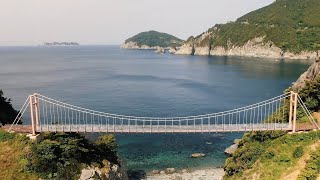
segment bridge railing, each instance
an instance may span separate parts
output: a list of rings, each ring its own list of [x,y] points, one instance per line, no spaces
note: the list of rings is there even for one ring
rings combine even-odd
[[[291,92],[250,105],[226,111],[201,115],[176,117],[143,117],[123,115],[101,112],[73,105],[60,101],[38,94],[30,95],[22,109],[23,114],[27,109],[29,104],[33,131],[34,132],[98,132],[148,133],[193,132],[221,132],[244,131],[282,130],[289,130],[294,128],[293,118],[295,109],[297,108],[297,103],[294,107],[294,100],[298,101],[298,96],[293,96],[295,95]],[[309,111],[305,108],[306,114]],[[299,100],[299,104],[303,105]]]

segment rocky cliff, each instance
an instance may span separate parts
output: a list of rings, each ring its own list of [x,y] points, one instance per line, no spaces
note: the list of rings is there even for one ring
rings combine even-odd
[[[320,59],[318,59],[314,64],[310,66],[308,70],[299,77],[297,81],[293,84],[292,89],[297,92],[301,90],[304,86],[305,88],[306,83],[315,80],[320,74]]]
[[[320,7],[320,0],[278,0],[267,6],[249,13],[239,18],[234,22],[229,22],[225,24],[217,24],[203,33],[195,37],[190,37],[175,54],[196,55],[236,56],[242,56],[263,58],[288,59],[314,59],[319,57],[320,53],[320,14],[318,10]]]
[[[319,58],[320,54],[320,50],[318,51],[303,51],[299,53],[296,53],[285,51],[278,47],[271,41],[265,41],[265,37],[257,37],[252,39],[248,41],[242,46],[235,45],[230,42],[228,43],[227,47],[219,46],[214,46],[209,44],[209,40],[213,33],[204,32],[200,37],[191,39],[181,46],[179,50],[174,54],[183,55],[204,55],[209,56],[207,55],[218,56],[235,56],[254,57],[261,58],[284,59],[315,59]]]

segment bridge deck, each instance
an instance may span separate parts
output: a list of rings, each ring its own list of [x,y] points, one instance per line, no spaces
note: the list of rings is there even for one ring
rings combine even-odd
[[[271,124],[263,124],[241,125],[232,124],[220,125],[203,125],[181,126],[177,125],[169,126],[160,125],[150,126],[145,126],[137,125],[139,126],[117,125],[102,126],[98,125],[43,125],[36,129],[39,132],[99,132],[122,133],[198,133],[205,132],[203,133],[214,132],[237,132],[256,131],[279,130],[291,130],[289,124],[279,124],[273,123]]]

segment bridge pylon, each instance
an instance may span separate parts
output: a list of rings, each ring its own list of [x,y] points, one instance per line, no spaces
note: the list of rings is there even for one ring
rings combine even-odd
[[[290,105],[289,109],[290,107],[289,114],[289,123],[291,127],[293,133],[297,132],[296,131],[296,127],[297,113],[298,96],[298,93],[296,93],[293,91],[291,91],[290,98]]]
[[[38,96],[35,92],[35,94],[29,96],[29,100],[31,120],[32,130],[32,135],[35,136],[36,134],[36,129],[39,125],[39,105]]]

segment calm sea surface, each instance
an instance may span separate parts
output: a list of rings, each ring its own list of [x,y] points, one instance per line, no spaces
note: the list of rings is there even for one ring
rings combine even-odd
[[[14,107],[19,109],[29,94],[35,92],[79,106],[100,111],[139,116],[181,116],[194,115],[217,112],[255,103],[280,94],[306,70],[311,62],[303,61],[281,61],[232,57],[181,56],[166,54],[157,54],[152,51],[144,50],[123,50],[116,46],[80,46],[76,47],[0,47],[0,89],[4,90],[6,96],[12,98]],[[126,162],[129,169],[147,171],[169,167],[186,168],[217,166],[223,165],[225,160],[224,149],[230,145],[234,139],[241,137],[241,133],[213,133],[205,134],[117,134],[120,155]],[[206,154],[206,158],[198,159],[188,158],[192,152],[201,152]]]

